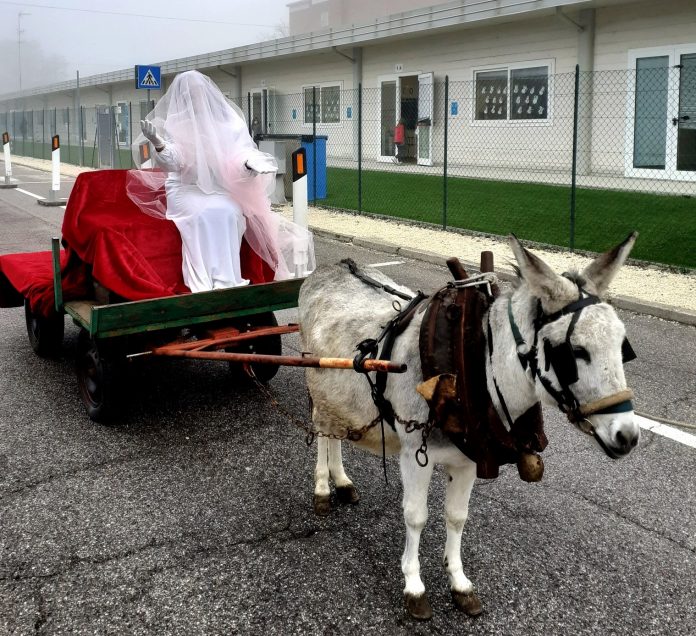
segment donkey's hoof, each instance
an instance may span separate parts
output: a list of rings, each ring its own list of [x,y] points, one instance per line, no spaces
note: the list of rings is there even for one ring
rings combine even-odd
[[[411,617],[417,620],[430,620],[433,614],[431,605],[426,593],[419,595],[404,594],[406,609]]]
[[[482,606],[480,601],[476,594],[473,591],[469,592],[459,592],[452,590],[452,596],[455,606],[460,610],[464,612],[469,616],[475,617],[482,613]]]
[[[314,495],[313,504],[315,515],[320,516],[327,516],[331,513],[330,496],[328,495]]]
[[[342,504],[356,504],[359,502],[360,498],[359,494],[353,484],[348,485],[340,487],[336,487],[336,494],[338,501]]]

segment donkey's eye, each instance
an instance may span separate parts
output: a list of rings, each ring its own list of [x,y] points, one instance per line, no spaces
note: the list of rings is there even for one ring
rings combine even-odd
[[[589,364],[591,360],[590,356],[586,349],[582,347],[578,346],[573,346],[573,354],[576,359],[581,359]]]

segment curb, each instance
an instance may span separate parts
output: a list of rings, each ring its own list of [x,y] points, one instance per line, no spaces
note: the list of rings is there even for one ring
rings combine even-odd
[[[324,238],[352,244],[361,247],[445,267],[446,257],[440,254],[401,246],[391,243],[365,239],[354,236],[316,228],[309,226],[315,235]],[[620,295],[613,295],[607,301],[618,309],[644,314],[690,326],[696,326],[696,312],[658,303],[651,303]],[[496,266],[496,273],[500,279],[506,282],[511,282],[517,277],[511,269]],[[478,270],[480,264],[466,261],[461,261],[464,268]]]

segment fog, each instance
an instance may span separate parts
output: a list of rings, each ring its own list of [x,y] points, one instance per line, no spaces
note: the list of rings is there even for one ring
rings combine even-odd
[[[75,78],[77,70],[82,77],[132,67],[137,64],[152,64],[175,58],[216,51],[279,37],[286,33],[288,12],[285,0],[201,0],[194,2],[175,0],[121,0],[117,3],[89,2],[82,0],[36,0],[32,2],[13,2],[0,0],[0,94],[11,93],[22,90]]]

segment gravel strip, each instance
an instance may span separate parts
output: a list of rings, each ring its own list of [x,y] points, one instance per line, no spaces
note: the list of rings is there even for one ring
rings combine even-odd
[[[505,239],[464,235],[457,232],[421,227],[392,220],[310,207],[308,217],[311,228],[360,238],[362,245],[367,241],[391,245],[395,248],[408,248],[440,255],[445,259],[452,256],[471,263],[479,263],[481,251],[488,250],[493,252],[497,269],[510,270],[514,259]],[[650,304],[658,303],[696,313],[696,273],[680,274],[653,265],[625,265],[611,285],[610,295],[629,297]],[[576,253],[533,248],[531,249],[557,271],[580,270],[590,262],[591,258]],[[277,210],[288,218],[292,218],[292,207],[288,205]],[[617,243],[625,237],[616,237]]]

